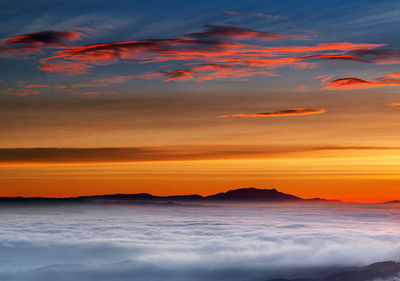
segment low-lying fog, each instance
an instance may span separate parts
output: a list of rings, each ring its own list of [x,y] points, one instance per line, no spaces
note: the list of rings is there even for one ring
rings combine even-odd
[[[191,280],[265,280],[276,277],[294,277],[327,267],[363,266],[380,261],[400,259],[400,207],[381,204],[377,205],[333,203],[315,204],[287,204],[198,206],[83,205],[69,206],[0,207],[0,280],[13,281],[49,281],[70,280],[85,281],[172,280],[176,281]]]

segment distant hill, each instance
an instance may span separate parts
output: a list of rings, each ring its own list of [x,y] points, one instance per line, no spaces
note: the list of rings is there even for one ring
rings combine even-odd
[[[195,194],[191,195],[156,196],[147,193],[127,194],[120,194],[98,195],[63,198],[31,197],[0,197],[0,204],[35,203],[52,203],[56,204],[61,203],[116,203],[139,202],[186,202],[190,201],[201,202],[279,202],[289,202],[328,201],[328,200],[316,198],[312,199],[305,199],[289,194],[281,192],[275,189],[259,189],[251,187],[232,190],[225,192],[207,196],[203,196]]]
[[[400,200],[392,200],[394,201],[389,201],[383,203],[385,204],[395,204],[400,203]]]

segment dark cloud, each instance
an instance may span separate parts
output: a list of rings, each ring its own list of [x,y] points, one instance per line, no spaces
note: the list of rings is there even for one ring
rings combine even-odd
[[[400,50],[394,49],[382,49],[374,50],[361,48],[356,50],[351,51],[340,54],[328,54],[314,55],[304,56],[305,59],[310,58],[322,59],[331,60],[343,60],[374,64],[381,65],[392,64],[396,64],[400,63]]]
[[[35,32],[19,35],[3,40],[3,44],[8,45],[16,45],[21,44],[27,47],[31,46],[35,48],[37,44],[50,45],[62,45],[74,40],[79,39],[80,35],[78,32],[64,31],[39,31]]]
[[[286,116],[307,115],[316,114],[320,114],[325,112],[325,109],[313,109],[297,108],[293,108],[291,109],[283,110],[275,112],[260,113],[240,114],[230,114],[218,116],[219,117],[223,118],[236,117],[273,117]]]
[[[215,37],[220,38],[227,38],[237,40],[257,39],[262,40],[292,39],[304,39],[308,37],[304,35],[293,34],[289,33],[280,33],[259,31],[243,28],[227,26],[217,25],[206,25],[204,31],[193,33],[186,34],[185,36],[189,37],[200,38],[211,38]]]
[[[272,146],[218,145],[189,145],[185,146],[144,147],[135,147],[85,148],[6,148],[0,149],[0,163],[93,163],[102,162],[106,163],[115,162],[134,162],[157,161],[174,161],[197,160],[224,159],[237,159],[278,157],[281,155],[317,151],[342,150],[399,150],[400,147],[360,146]]]
[[[324,85],[323,90],[346,90],[363,89],[380,87],[389,86],[400,86],[400,73],[391,73],[373,80],[364,80],[358,77],[347,77],[328,81],[326,76],[323,80],[321,84]]]
[[[19,53],[23,53],[27,54],[32,53],[39,51],[43,48],[52,47],[59,47],[77,39],[81,38],[81,33],[73,31],[61,31],[47,30],[45,31],[39,31],[23,34],[8,38],[2,41],[2,45],[0,45],[0,53],[7,55],[15,55]]]

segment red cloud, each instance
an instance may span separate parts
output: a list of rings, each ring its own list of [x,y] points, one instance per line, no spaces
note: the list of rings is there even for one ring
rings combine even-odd
[[[46,63],[42,63],[39,65],[39,69],[50,72],[62,73],[66,75],[75,75],[79,74],[86,73],[88,69],[90,69],[91,66],[83,62],[60,61],[59,61],[58,62]]]
[[[320,114],[325,112],[325,109],[313,109],[297,108],[293,108],[291,109],[283,110],[275,112],[262,113],[246,114],[239,114],[225,115],[217,116],[221,118],[236,117],[251,117],[249,118],[258,117],[273,117],[288,116],[307,115],[316,114]]]
[[[91,68],[100,65],[106,65],[129,59],[133,59],[143,63],[160,62],[182,62],[182,65],[193,65],[177,69],[162,71],[156,71],[152,74],[135,75],[135,77],[147,79],[162,78],[166,81],[179,81],[190,80],[198,82],[214,79],[230,79],[243,80],[253,75],[276,76],[272,71],[278,68],[290,66],[298,69],[311,68],[316,64],[305,60],[313,56],[342,56],[349,51],[368,50],[382,46],[382,44],[355,44],[346,42],[321,44],[313,46],[285,46],[271,47],[214,40],[208,40],[209,37],[220,37],[234,39],[256,38],[261,39],[280,39],[285,38],[302,39],[302,36],[286,33],[270,33],[235,27],[217,26],[213,25],[201,32],[188,34],[198,39],[189,38],[171,39],[155,39],[105,43],[82,46],[65,46],[65,43],[79,38],[79,32],[59,31],[41,31],[15,36],[4,41],[5,47],[0,47],[0,51],[9,48],[30,48],[35,50],[45,47],[57,47],[58,49],[53,56],[44,58],[39,61],[39,68],[44,71],[74,75],[85,73]],[[126,79],[121,76],[105,82],[110,83],[120,83]]]
[[[400,73],[391,73],[387,75],[376,79],[374,81],[370,81],[364,80],[358,77],[347,77],[329,81],[323,80],[321,85],[324,85],[323,90],[346,90],[363,89],[380,87],[389,86],[400,86]]]
[[[194,80],[198,79],[199,77],[199,81],[202,81],[204,79],[208,80],[206,75],[200,74],[192,71],[180,70],[175,70],[173,71],[168,71],[162,72],[168,77],[163,81],[182,80]]]
[[[45,71],[64,72],[69,75],[84,73],[90,68],[97,65],[114,63],[124,59],[136,59],[146,63],[155,62],[178,61],[198,61],[197,65],[185,69],[171,70],[149,74],[143,74],[135,77],[146,79],[150,79],[166,77],[165,81],[177,81],[192,80],[198,82],[213,79],[241,79],[256,75],[272,76],[277,75],[269,71],[280,67],[291,66],[299,69],[315,67],[313,63],[303,61],[304,59],[301,55],[305,53],[313,53],[327,51],[336,51],[340,52],[362,48],[374,48],[381,45],[377,44],[328,43],[311,46],[266,47],[228,42],[191,39],[159,39],[155,40],[132,41],[98,44],[85,46],[69,47],[48,58],[42,59],[40,68]]]

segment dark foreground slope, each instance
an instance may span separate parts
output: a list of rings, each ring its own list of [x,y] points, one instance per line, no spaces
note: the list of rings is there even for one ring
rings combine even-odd
[[[267,281],[370,281],[374,280],[387,281],[396,281],[400,280],[400,264],[392,261],[383,262],[375,263],[365,267],[353,268],[339,270],[335,272],[327,273],[317,273],[313,276],[304,278],[282,279],[270,279]]]

